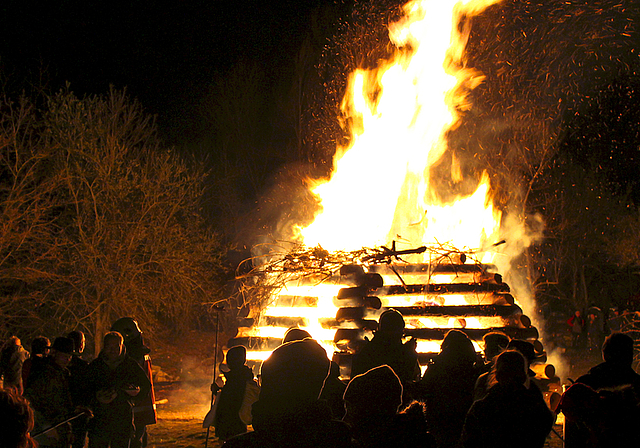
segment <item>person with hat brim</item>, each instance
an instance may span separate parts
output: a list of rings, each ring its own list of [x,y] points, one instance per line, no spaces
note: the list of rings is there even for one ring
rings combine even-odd
[[[59,337],[54,340],[49,355],[43,363],[33,364],[25,392],[35,412],[35,433],[52,426],[70,417],[75,411],[79,411],[73,404],[68,384],[69,374],[67,367],[75,351],[73,341],[65,337]],[[58,427],[55,431],[47,432],[37,439],[39,446],[67,447],[71,441],[71,428],[68,423]]]

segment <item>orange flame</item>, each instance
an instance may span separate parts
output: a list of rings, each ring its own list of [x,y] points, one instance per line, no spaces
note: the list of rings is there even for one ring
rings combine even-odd
[[[469,32],[458,33],[461,14],[474,14],[496,1],[470,2],[416,0],[404,6],[405,18],[390,26],[390,39],[398,48],[394,61],[374,70],[357,70],[350,78],[348,93],[343,102],[343,111],[353,124],[351,146],[338,149],[334,162],[335,169],[330,181],[316,186],[312,191],[320,197],[322,210],[311,225],[299,231],[307,247],[319,245],[328,250],[349,250],[389,244],[393,240],[400,239],[412,246],[447,243],[461,250],[480,248],[498,240],[501,213],[493,208],[489,200],[489,182],[485,175],[475,194],[444,204],[440,203],[431,189],[430,168],[447,151],[446,132],[454,127],[459,119],[455,108],[463,108],[465,99],[454,94],[463,82],[468,89],[481,81],[481,76],[463,68],[461,61]],[[461,180],[455,165],[452,169],[452,178]]]

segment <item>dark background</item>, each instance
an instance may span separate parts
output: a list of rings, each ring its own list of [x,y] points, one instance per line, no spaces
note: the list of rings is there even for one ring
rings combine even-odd
[[[205,209],[211,223],[248,248],[264,235],[272,235],[284,219],[303,220],[310,216],[301,178],[329,174],[335,142],[345,138],[336,122],[346,74],[356,67],[371,66],[389,54],[384,25],[397,13],[401,2],[303,1],[58,1],[7,1],[0,6],[0,68],[3,91],[11,95],[40,88],[55,91],[68,83],[76,95],[106,93],[110,85],[126,90],[157,118],[160,136],[185,154],[194,155],[211,169]],[[464,114],[461,126],[450,134],[451,149],[469,176],[488,169],[499,205],[508,208],[519,202],[523,214],[544,217],[544,239],[521,260],[521,265],[537,273],[533,278],[539,298],[552,304],[558,299],[570,308],[585,307],[595,301],[603,306],[636,306],[640,249],[619,257],[619,247],[640,248],[640,227],[637,204],[640,199],[640,57],[640,7],[632,1],[544,1],[511,0],[495,5],[473,20],[468,63],[487,77],[471,95],[473,110]],[[440,187],[444,194],[465,189],[443,175]],[[441,168],[447,172],[446,156]]]

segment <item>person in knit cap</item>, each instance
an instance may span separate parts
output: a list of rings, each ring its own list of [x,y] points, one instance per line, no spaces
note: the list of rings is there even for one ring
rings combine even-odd
[[[466,417],[463,430],[462,441],[464,448],[507,448],[515,446],[526,448],[542,448],[554,422],[554,416],[547,406],[540,392],[524,387],[529,380],[527,362],[522,354],[514,350],[503,351],[497,358],[492,373],[491,387],[486,397],[473,403]]]
[[[456,447],[459,441],[465,417],[473,402],[474,387],[480,372],[480,362],[472,342],[465,333],[459,330],[451,329],[445,336],[441,345],[440,353],[434,359],[433,363],[429,365],[420,383],[421,396],[427,404],[427,420],[431,434],[435,437],[439,448]]]
[[[377,330],[372,340],[366,343],[359,352],[354,355],[351,373],[351,377],[364,373],[373,368],[383,365],[388,365],[399,377],[404,387],[409,388],[410,384],[420,379],[420,370],[416,348],[416,342],[412,339],[403,344],[403,339],[405,327],[405,322],[401,313],[394,309],[389,309],[381,314]]]
[[[303,447],[316,448],[349,446],[350,441],[348,427],[342,422],[333,420],[329,409],[325,402],[318,399],[329,370],[330,363],[325,351],[314,339],[306,339],[288,342],[276,348],[268,359],[263,362],[261,369],[261,388],[258,401],[253,405],[253,431],[230,439],[222,446],[226,448],[249,447]]]
[[[228,371],[224,372],[225,380],[225,384],[222,389],[218,398],[219,401],[214,422],[215,432],[216,436],[222,440],[227,440],[236,435],[241,434],[247,431],[247,425],[240,417],[240,409],[243,402],[248,381],[253,381],[254,377],[252,370],[246,364],[246,348],[243,346],[231,347],[227,352],[226,357],[226,363]]]
[[[372,369],[351,379],[344,393],[344,398],[346,411],[344,421],[351,426],[353,443],[355,447],[369,448],[386,447],[435,447],[435,441],[428,431],[422,404],[417,402],[411,404],[408,410],[402,413],[398,412],[402,404],[403,389],[399,378],[389,366],[383,365]]]

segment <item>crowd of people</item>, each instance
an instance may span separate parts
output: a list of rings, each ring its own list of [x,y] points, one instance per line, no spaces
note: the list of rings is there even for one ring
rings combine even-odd
[[[86,341],[83,331],[75,330],[54,339],[52,344],[46,336],[35,337],[31,342],[31,351],[26,350],[18,337],[12,336],[4,344],[0,352],[0,372],[3,382],[0,396],[1,416],[12,415],[10,419],[2,418],[3,429],[0,433],[0,447],[23,448],[39,447],[64,448],[139,448],[146,446],[146,426],[156,422],[156,418],[148,347],[144,345],[141,332],[135,320],[123,317],[115,322],[110,331],[104,335],[102,349],[97,357],[89,362],[83,356]]]
[[[223,448],[286,447],[335,447],[368,448],[386,447],[491,448],[511,447],[542,448],[552,431],[558,412],[567,412],[568,434],[565,446],[571,448],[625,446],[622,442],[636,428],[630,423],[640,418],[640,376],[632,369],[633,341],[627,334],[613,333],[603,344],[603,363],[593,368],[563,395],[558,406],[546,402],[531,366],[537,356],[532,342],[510,338],[499,331],[485,334],[483,354],[476,353],[473,344],[464,332],[453,329],[446,334],[439,353],[421,376],[414,340],[404,341],[404,319],[396,310],[387,310],[381,315],[375,336],[353,358],[351,380],[340,389],[330,385],[335,365],[311,335],[299,329],[288,332],[281,344],[262,365],[258,378],[261,386],[259,397],[252,407],[253,431],[247,432],[247,425],[227,426],[228,414],[236,416],[247,403],[242,391],[243,382],[256,380],[247,372],[245,347],[231,347],[236,370],[244,364],[243,379],[223,388],[215,422],[217,435],[224,441]],[[585,389],[590,391],[589,413],[581,406]],[[619,411],[604,417],[612,406],[624,408],[624,419]],[[231,393],[235,398],[235,405],[230,405]]]
[[[221,367],[227,381],[213,390],[216,394],[212,425],[224,448],[323,447],[373,448],[392,447],[458,448],[543,447],[559,411],[566,417],[566,448],[628,446],[640,416],[640,376],[633,370],[634,342],[629,335],[614,331],[602,344],[603,361],[569,387],[556,407],[546,402],[531,367],[537,356],[532,342],[511,338],[500,332],[488,332],[483,339],[483,353],[477,353],[471,340],[462,330],[448,330],[437,355],[422,375],[414,340],[404,338],[405,321],[398,311],[390,309],[381,314],[375,335],[353,356],[351,381],[341,382],[339,366],[328,358],[325,349],[307,332],[296,327],[288,331],[281,343],[263,363],[257,378],[246,362],[246,347],[230,347]],[[4,386],[0,394],[0,413],[13,415],[0,421],[7,448],[62,447],[116,448],[145,446],[145,426],[155,422],[155,415],[139,419],[153,395],[152,381],[143,361],[149,351],[134,320],[119,321],[105,336],[99,357],[90,362],[83,361],[84,334],[74,331],[50,344],[46,337],[33,339],[30,354],[14,336],[4,344],[0,357]]]

